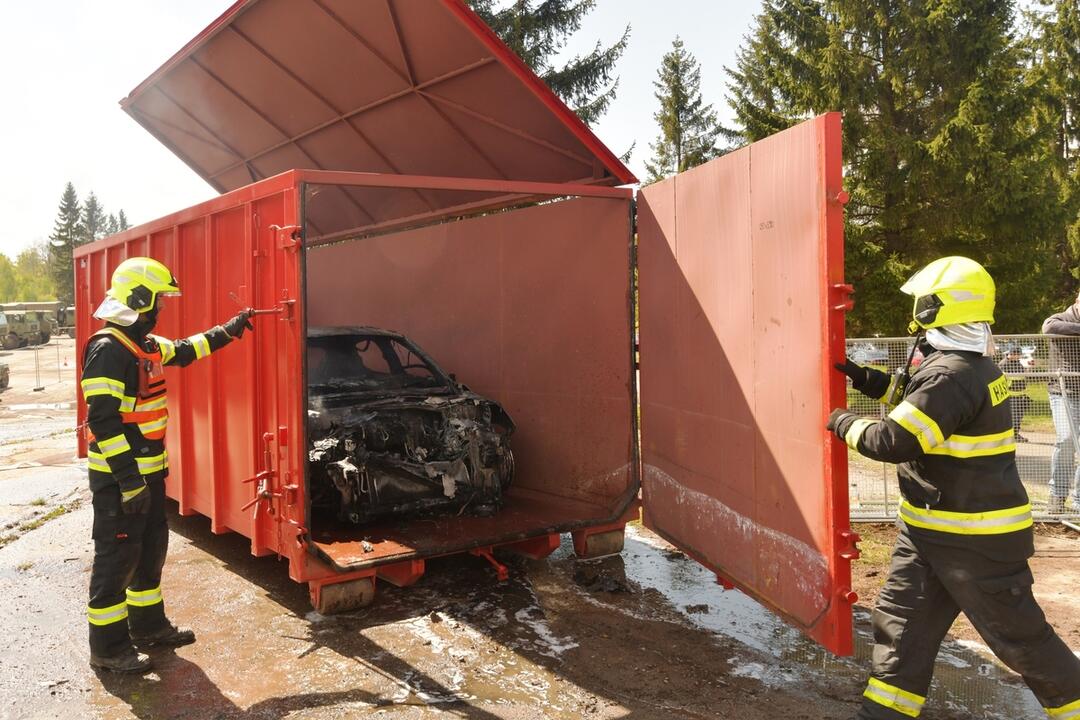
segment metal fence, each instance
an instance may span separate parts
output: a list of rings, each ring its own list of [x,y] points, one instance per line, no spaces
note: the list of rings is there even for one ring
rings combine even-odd
[[[997,351],[994,359],[1009,378],[1018,470],[1030,496],[1037,520],[1080,519],[1080,485],[1077,481],[1076,458],[1080,442],[1080,337],[1033,335],[995,335]],[[899,500],[895,466],[870,460],[851,450],[849,456],[849,493],[852,518],[862,520],[894,518]],[[914,338],[847,339],[847,355],[856,362],[891,373],[906,364]],[[849,383],[847,407],[867,417],[880,418],[888,414],[888,409],[851,388]],[[917,351],[912,362],[917,365],[923,359]]]

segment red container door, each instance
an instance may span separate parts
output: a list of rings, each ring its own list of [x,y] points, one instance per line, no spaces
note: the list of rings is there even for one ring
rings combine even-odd
[[[645,524],[837,654],[850,654],[852,645],[851,540],[849,529],[845,448],[823,428],[830,408],[845,405],[845,381],[830,365],[843,357],[844,322],[840,118],[836,113],[819,117],[641,191],[639,205],[640,337],[642,420],[642,488]]]
[[[302,255],[298,229],[298,195],[294,177],[282,176],[76,249],[77,348],[84,348],[91,334],[103,324],[91,315],[104,296],[114,268],[127,257],[147,255],[164,262],[179,278],[183,295],[166,303],[156,334],[181,339],[223,322],[244,306],[273,311],[253,318],[255,332],[186,368],[168,367],[170,423],[166,443],[169,454],[168,495],[178,501],[181,514],[200,513],[210,518],[213,532],[235,531],[250,537],[254,554],[294,553],[304,517],[302,482],[305,456],[302,364],[304,341],[301,277]],[[79,423],[85,423],[86,405],[79,401]],[[86,455],[85,437],[80,436],[80,453]]]

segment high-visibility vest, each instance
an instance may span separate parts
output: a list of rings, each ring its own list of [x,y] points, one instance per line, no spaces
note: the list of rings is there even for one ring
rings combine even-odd
[[[138,366],[138,389],[136,398],[125,398],[121,404],[120,413],[122,424],[136,424],[140,432],[147,439],[160,440],[165,437],[168,417],[166,385],[160,348],[153,352],[147,352],[117,328],[106,327],[94,333],[93,337],[108,336],[115,339],[137,358]]]

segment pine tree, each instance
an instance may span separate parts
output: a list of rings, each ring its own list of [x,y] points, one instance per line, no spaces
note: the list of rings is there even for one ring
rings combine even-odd
[[[652,163],[646,163],[650,183],[669,175],[687,170],[709,160],[718,154],[716,145],[721,129],[711,104],[704,104],[700,89],[700,69],[694,56],[686,50],[680,38],[676,36],[671,51],[664,55],[654,85],[657,89],[655,96],[660,103],[660,110],[653,115],[660,127],[660,137],[651,146],[654,154]]]
[[[130,228],[131,226],[124,211],[122,209],[118,211],[117,217],[118,227],[118,231],[124,231]]]
[[[1056,239],[1055,251],[1063,271],[1060,280],[1060,297],[1075,296],[1080,276],[1080,7],[1072,0],[1040,0],[1038,5],[1025,13],[1032,30],[1025,43],[1029,56],[1030,70],[1028,82],[1038,101],[1035,107],[1036,120],[1048,133],[1047,158],[1053,168],[1055,179],[1060,188],[1059,197],[1065,226]]]
[[[62,195],[53,232],[50,236],[50,246],[48,253],[47,269],[61,301],[68,303],[73,302],[73,247],[81,242],[85,232],[82,223],[82,215],[76,191],[72,183],[68,182]]]
[[[501,0],[467,0],[470,6],[529,67],[588,124],[593,124],[602,116],[616,95],[618,84],[615,68],[627,45],[631,27],[627,25],[618,41],[606,48],[598,40],[592,51],[582,56],[576,56],[560,67],[553,65],[555,57],[565,45],[568,38],[580,29],[582,21],[594,8],[596,0],[513,0],[508,6]]]
[[[847,276],[857,282],[857,304],[848,321],[851,334],[902,333],[911,308],[897,290],[908,274],[933,258],[947,254],[966,254],[984,263],[999,283],[998,331],[1033,331],[1052,304],[1055,271],[1051,245],[1060,214],[1053,201],[1057,189],[1042,150],[1045,137],[1031,120],[1032,94],[1025,80],[1023,57],[1012,33],[1016,17],[1012,0],[928,4],[919,0],[766,0],[729,73],[729,101],[737,120],[728,137],[750,142],[821,112],[838,109],[844,113],[845,184],[851,198],[846,211]]]
[[[119,223],[116,215],[112,213],[109,213],[106,218],[104,223],[105,229],[105,236],[110,236],[119,232]]]
[[[103,208],[93,192],[91,192],[86,199],[82,208],[82,223],[83,233],[78,244],[93,242],[106,236],[107,232],[107,217]]]

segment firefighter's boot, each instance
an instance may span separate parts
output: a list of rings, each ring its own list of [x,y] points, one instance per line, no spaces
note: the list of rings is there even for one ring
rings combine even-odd
[[[152,668],[152,660],[148,655],[137,652],[132,646],[117,655],[109,657],[101,657],[91,654],[90,659],[91,667],[117,673],[140,674],[147,672]]]
[[[194,643],[196,639],[193,630],[185,627],[178,627],[170,623],[158,630],[145,635],[132,635],[132,641],[141,646],[151,646],[155,645],[177,647]]]

